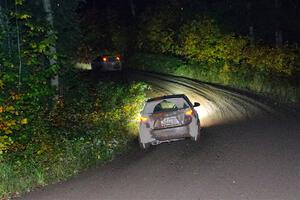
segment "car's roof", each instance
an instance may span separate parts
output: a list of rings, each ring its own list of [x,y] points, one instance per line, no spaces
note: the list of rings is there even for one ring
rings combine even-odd
[[[188,99],[186,95],[182,94],[174,94],[172,95],[167,95],[151,98],[149,99],[145,102],[149,102],[156,101],[165,99],[176,98],[183,98]]]

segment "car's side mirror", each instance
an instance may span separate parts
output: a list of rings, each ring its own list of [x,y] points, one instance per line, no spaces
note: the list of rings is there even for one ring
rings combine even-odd
[[[199,107],[200,105],[200,103],[196,102],[195,102],[193,106],[194,107]]]

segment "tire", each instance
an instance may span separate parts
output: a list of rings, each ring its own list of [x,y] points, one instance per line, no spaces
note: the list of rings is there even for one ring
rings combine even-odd
[[[149,148],[150,147],[150,143],[141,143],[140,141],[139,145],[140,143],[140,148],[143,150],[145,150]]]
[[[195,137],[191,137],[191,140],[195,142],[198,142],[199,140],[199,134]]]

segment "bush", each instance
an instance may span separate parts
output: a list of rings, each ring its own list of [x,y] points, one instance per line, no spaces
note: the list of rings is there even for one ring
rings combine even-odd
[[[196,17],[193,19],[184,20],[176,21],[165,18],[169,15],[159,11],[149,18],[146,17],[141,24],[139,42],[137,47],[145,52],[150,52],[157,55],[158,54],[170,55],[183,58],[194,62],[206,64],[212,66],[219,67],[219,70],[229,72],[239,71],[246,67],[259,73],[264,73],[269,76],[275,75],[277,76],[294,77],[299,69],[299,49],[291,46],[285,46],[281,48],[273,48],[266,45],[258,44],[254,46],[249,46],[250,42],[248,38],[235,35],[231,33],[223,33],[219,26],[212,18],[206,17]],[[175,19],[179,19],[178,14],[174,12]],[[179,30],[179,34],[176,33],[174,26]]]
[[[200,80],[246,89],[277,97],[281,100],[285,100],[298,101],[299,97],[300,61],[299,50],[297,47],[286,45],[280,48],[275,48],[259,43],[251,45],[248,38],[236,35],[232,33],[225,33],[221,30],[220,25],[213,19],[207,16],[199,16],[187,17],[183,14],[179,14],[171,4],[171,12],[175,20],[168,19],[169,12],[162,12],[163,8],[159,8],[150,15],[144,15],[141,25],[140,34],[140,42],[137,47],[141,53],[132,56],[129,66],[135,66],[140,69],[144,69],[194,78]]]
[[[8,197],[29,190],[34,187],[52,183],[64,179],[93,164],[110,160],[117,153],[125,150],[134,137],[130,132],[134,132],[136,128],[134,121],[144,99],[144,90],[148,87],[141,83],[100,83],[96,86],[71,69],[72,55],[71,51],[75,48],[75,43],[67,48],[64,43],[75,39],[62,40],[67,35],[58,27],[59,32],[55,32],[44,20],[44,13],[40,12],[42,4],[38,4],[28,1],[19,0],[17,1],[8,1],[5,7],[0,14],[1,27],[0,32],[0,199]],[[50,83],[51,78],[60,73],[60,98],[57,90]],[[67,13],[60,9],[55,14],[70,13],[77,3],[73,1],[67,1],[62,5],[69,9]],[[53,50],[56,45],[58,52],[66,51],[66,56],[58,54]],[[57,44],[57,35],[61,36]],[[74,22],[68,14],[67,18]],[[58,64],[64,67],[60,70]],[[69,33],[73,30],[65,30]]]
[[[145,12],[142,16],[140,20],[139,31],[137,40],[137,44],[138,48],[153,52],[172,53],[176,51],[178,47],[176,42],[177,38],[177,30],[179,25],[178,20],[180,20],[180,12],[181,14],[180,8],[169,5],[163,5],[160,9],[155,11],[150,9]],[[168,12],[164,11],[168,10]]]
[[[280,48],[273,48],[257,44],[255,47],[248,46],[249,42],[247,38],[239,37],[232,34],[223,34],[214,21],[210,19],[202,18],[194,20],[182,26],[180,35],[179,37],[181,42],[177,54],[181,55],[190,60],[198,62],[213,64],[223,64],[223,70],[228,72],[236,68],[241,68],[241,66],[247,66],[253,70],[269,74],[275,74],[283,76],[294,76],[296,72],[297,62],[297,55],[294,50],[287,46]]]
[[[38,186],[42,186],[65,179],[92,165],[105,162],[110,160],[117,154],[129,148],[129,145],[136,136],[137,125],[135,121],[145,97],[143,92],[148,87],[142,83],[121,83],[111,82],[107,83],[101,82],[96,86],[79,77],[75,79],[77,84],[72,85],[72,90],[67,93],[63,99],[62,97],[53,108],[45,112],[43,116],[37,118],[33,118],[28,125],[31,131],[31,135],[26,144],[16,144],[11,146],[6,153],[1,155],[0,162],[0,198],[13,196]]]
[[[296,73],[297,66],[299,65],[297,61],[297,57],[300,57],[291,49],[290,49],[286,46],[287,47],[277,48],[273,48],[261,46],[257,46],[252,48],[248,48],[243,52],[244,62],[246,64],[252,68],[257,71],[264,72],[267,74],[270,74],[275,73],[279,75],[290,77],[295,75]]]
[[[50,86],[49,81],[53,75],[57,73],[58,69],[57,65],[49,62],[50,59],[57,62],[57,55],[51,50],[56,40],[56,35],[50,31],[49,27],[33,20],[27,12],[21,11],[17,13],[5,11],[8,19],[6,29],[0,29],[0,58],[1,62],[0,77],[0,153],[4,153],[8,150],[28,142],[28,138],[32,137],[33,127],[31,123],[34,118],[40,118],[48,108],[51,103],[55,90]],[[11,34],[18,35],[22,35],[22,48],[18,48],[15,38],[10,38]],[[19,26],[15,27],[10,22],[18,20]],[[16,6],[22,5],[23,1],[15,1]],[[7,29],[13,32],[7,34]],[[6,45],[11,41],[12,45]],[[19,32],[17,32],[16,28],[19,28]]]
[[[274,97],[281,101],[286,101],[299,102],[300,98],[299,94],[300,87],[297,79],[293,80],[292,79],[274,74],[271,75],[265,72],[256,71],[246,65],[237,66],[237,67],[219,64],[200,63],[192,61],[186,61],[170,56],[164,56],[160,55],[139,53],[131,57],[128,62],[128,66],[142,70],[152,71],[157,72],[192,78],[197,80],[220,84],[248,90]]]

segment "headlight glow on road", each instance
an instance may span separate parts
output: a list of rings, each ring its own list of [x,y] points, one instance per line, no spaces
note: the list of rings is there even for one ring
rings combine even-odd
[[[200,121],[206,120],[204,119],[208,117],[208,113],[204,106],[201,105],[201,106],[195,108],[195,109],[197,112],[200,119]]]

